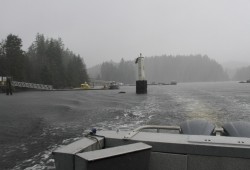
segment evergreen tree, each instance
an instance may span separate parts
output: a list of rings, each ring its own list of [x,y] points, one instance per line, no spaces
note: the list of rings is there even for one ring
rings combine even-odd
[[[76,87],[85,82],[88,82],[89,80],[86,70],[86,67],[83,61],[80,56],[74,56],[69,62],[67,70],[67,79],[70,87]]]
[[[210,59],[208,56],[197,55],[181,56],[180,55],[176,56],[168,56],[165,55],[161,56],[151,57],[145,58],[145,67],[146,77],[149,82],[163,82],[168,83],[174,80],[180,82],[184,82],[219,81],[224,81],[229,80],[228,76],[224,70],[223,70],[222,66],[215,61]]]
[[[145,70],[146,78],[148,82],[169,83],[174,80],[178,82],[188,82],[221,81],[225,81],[230,79],[223,69],[221,65],[214,60],[210,59],[208,56],[196,55],[183,56],[181,55],[175,56],[171,56],[162,55],[164,56],[146,57],[145,60]],[[116,64],[112,62],[104,62],[101,66],[100,72],[102,80],[110,80],[122,82],[132,84],[130,83],[135,83],[137,72],[136,66],[133,61],[126,61],[123,59],[121,59],[120,63]],[[99,73],[97,71],[96,77]]]
[[[4,52],[4,42],[0,43],[0,76],[6,76],[7,72],[6,74],[6,68],[7,70],[6,65],[6,58]]]
[[[50,84],[54,86],[54,88],[75,87],[79,87],[81,83],[89,80],[85,65],[81,57],[76,55],[68,49],[65,50],[63,43],[61,39],[45,39],[42,34],[37,34],[36,39],[33,43],[29,48],[27,55],[28,55],[32,66],[32,78],[33,82],[45,84]]]
[[[114,62],[104,62],[101,66],[101,77],[103,80],[110,81],[117,81],[119,79],[118,75],[118,71],[117,67],[112,63]]]
[[[35,40],[29,48],[27,53],[21,50],[22,44],[22,40],[18,36],[10,34],[7,39],[0,43],[0,76],[12,76],[14,80],[19,81],[26,81],[36,83],[49,84],[54,86],[54,88],[75,87],[79,87],[81,83],[89,80],[85,64],[83,60],[80,56],[77,56],[72,52],[68,50],[64,50],[64,46],[61,39],[45,39],[43,34],[37,34]]]
[[[119,64],[115,64],[112,62],[104,62],[101,66],[100,72],[101,74],[101,79],[103,80],[110,81],[114,81],[126,83],[134,83],[135,81],[135,71],[134,62],[126,61],[123,59],[122,58]]]
[[[61,88],[65,86],[65,72],[63,67],[62,58],[62,48],[60,43],[58,42],[60,41],[55,41],[52,39],[51,39],[48,45],[48,48],[46,52],[46,56],[48,61],[48,69],[51,75],[52,81],[53,86],[56,88]]]
[[[245,81],[250,79],[250,66],[246,67],[245,67],[238,69],[233,78],[233,80],[241,81]]]
[[[23,52],[21,48],[22,46],[22,41],[18,36],[10,34],[11,35],[8,35],[6,40],[3,46],[3,52],[6,58],[6,63],[5,61],[6,67],[6,75],[11,76],[12,76],[14,80],[20,81],[24,81],[25,79],[25,64],[27,59],[25,58],[24,51]]]

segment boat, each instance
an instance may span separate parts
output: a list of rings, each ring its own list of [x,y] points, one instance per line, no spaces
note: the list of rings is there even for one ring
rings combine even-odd
[[[250,83],[250,79],[249,79],[245,81],[241,81],[238,83]]]
[[[169,83],[157,83],[160,85],[177,85],[177,81],[173,80]]]
[[[90,89],[90,87],[86,81],[85,83],[81,84],[81,89],[88,90],[86,89]]]
[[[98,131],[94,129],[86,131],[83,138],[68,145],[57,149],[53,153],[57,170],[116,170],[162,170],[166,169],[175,170],[237,170],[247,170],[250,166],[250,123],[246,122],[233,122],[224,124],[222,127],[217,127],[213,124],[205,120],[190,120],[183,122],[178,126],[146,125],[130,131]]]
[[[112,81],[109,85],[109,89],[119,89],[120,88],[118,83],[117,83],[114,81]]]
[[[177,85],[177,82],[174,80],[170,82],[170,85]]]

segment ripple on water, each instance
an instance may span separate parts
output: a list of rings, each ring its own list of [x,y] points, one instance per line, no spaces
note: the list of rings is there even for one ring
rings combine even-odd
[[[141,125],[145,124],[152,119],[153,116],[159,112],[159,106],[157,102],[156,101],[155,96],[151,96],[146,98],[147,99],[143,101],[137,105],[131,108],[124,109],[110,108],[109,112],[115,112],[113,111],[119,112],[119,116],[117,116],[114,118],[108,121],[100,122],[98,124],[92,125],[99,129],[106,130],[117,130],[115,129],[129,130],[133,129]]]
[[[182,84],[175,86],[163,86],[159,89],[157,86],[149,89],[149,94],[145,95],[134,95],[134,88],[123,95],[118,94],[114,91],[105,91],[101,92],[97,91],[89,92],[68,92],[38,93],[24,93],[21,95],[30,95],[33,100],[28,102],[19,100],[11,102],[11,107],[8,111],[12,113],[15,110],[12,108],[24,108],[25,103],[32,103],[32,108],[28,107],[19,111],[17,115],[29,113],[32,115],[38,115],[47,121],[50,126],[41,133],[39,137],[43,139],[55,139],[61,137],[61,144],[66,144],[76,140],[77,135],[81,134],[87,127],[97,127],[98,130],[115,130],[118,128],[121,130],[130,130],[149,123],[153,124],[176,125],[184,120],[194,118],[204,118],[210,120],[218,125],[226,121],[239,120],[243,120],[250,121],[250,99],[248,91],[250,91],[250,86],[243,88],[235,85],[225,84],[220,85],[216,84],[194,84]],[[54,141],[54,145],[46,145],[43,151],[24,161],[15,167],[16,170],[23,169],[29,170],[38,169],[54,169],[54,161],[51,156],[51,151],[59,146]],[[27,145],[17,145],[14,147],[9,147],[6,153],[1,157],[5,159],[8,152],[11,154],[18,151],[26,151]],[[37,145],[41,142],[47,142],[43,140],[37,140],[29,145]],[[19,113],[24,110],[26,113]],[[7,104],[3,106],[6,108]],[[14,100],[17,98],[11,98]]]

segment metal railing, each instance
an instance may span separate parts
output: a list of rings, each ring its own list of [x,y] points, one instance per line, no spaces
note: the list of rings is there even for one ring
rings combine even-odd
[[[32,83],[22,82],[12,81],[12,86],[18,87],[29,88],[43,90],[53,90],[53,86],[51,85],[38,84]]]
[[[144,125],[146,126],[142,126],[135,129],[131,132],[130,132],[126,135],[124,137],[125,140],[128,139],[132,138],[134,136],[142,130],[149,129],[156,129],[159,134],[159,130],[161,129],[168,130],[175,130],[180,131],[180,126],[168,126],[152,125]]]
[[[180,126],[169,126],[153,125],[144,125],[146,126],[141,126],[128,133],[129,134],[125,135],[123,139],[125,140],[129,140],[130,139],[141,131],[147,129],[156,129],[158,134],[162,128],[162,130],[174,130],[180,132],[181,129]],[[213,132],[216,136],[220,136],[224,133],[224,129],[219,127],[216,127]]]

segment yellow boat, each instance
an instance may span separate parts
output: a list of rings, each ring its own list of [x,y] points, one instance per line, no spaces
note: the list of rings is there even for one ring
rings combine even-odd
[[[81,89],[90,89],[90,85],[89,87],[88,83],[84,82],[86,83],[81,84]]]

